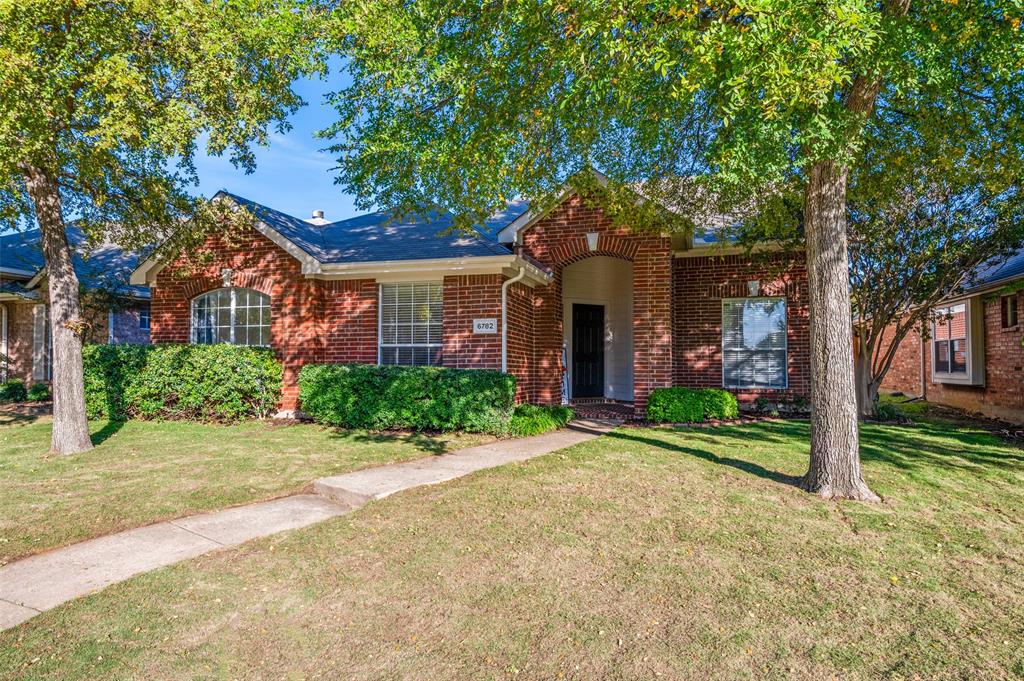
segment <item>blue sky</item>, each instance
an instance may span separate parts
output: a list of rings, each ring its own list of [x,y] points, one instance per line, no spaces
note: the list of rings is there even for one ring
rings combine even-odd
[[[336,172],[332,171],[334,161],[330,155],[321,151],[328,141],[315,138],[315,132],[326,127],[335,119],[333,109],[324,103],[324,94],[340,87],[338,69],[332,68],[329,81],[303,79],[297,82],[296,90],[308,104],[289,119],[293,129],[284,134],[273,133],[268,147],[255,148],[257,165],[256,171],[248,175],[233,166],[227,157],[198,156],[195,162],[201,185],[192,190],[209,198],[221,188],[300,218],[308,218],[315,209],[323,209],[329,221],[339,220],[363,213],[354,207],[352,197],[343,193],[340,187],[333,183]]]

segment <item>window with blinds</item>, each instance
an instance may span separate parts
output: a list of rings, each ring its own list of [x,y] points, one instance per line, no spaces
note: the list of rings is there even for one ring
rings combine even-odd
[[[785,298],[744,298],[722,300],[722,310],[723,386],[727,388],[759,388],[782,389],[787,388],[787,325]]]
[[[438,282],[413,282],[409,283],[380,284],[379,363],[389,365],[433,365],[441,363],[442,330],[442,284]]]
[[[969,336],[966,304],[962,303],[947,307],[936,309],[933,324],[933,371],[937,374],[957,374],[966,376],[968,371]]]

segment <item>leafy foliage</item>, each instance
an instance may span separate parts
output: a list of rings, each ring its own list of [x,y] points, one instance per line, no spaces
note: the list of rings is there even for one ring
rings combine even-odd
[[[58,184],[63,213],[79,216],[77,224],[98,240],[109,238],[128,248],[150,247],[182,229],[181,217],[194,215],[199,206],[184,188],[197,180],[193,160],[201,138],[208,154],[228,153],[232,161],[247,170],[253,169],[252,143],[266,144],[271,124],[283,130],[285,117],[303,104],[291,85],[296,76],[320,69],[315,52],[317,4],[277,0],[234,0],[212,3],[201,0],[161,0],[123,3],[32,0],[0,5],[0,147],[0,227],[31,227],[35,212],[24,186],[25,167],[36,167]]]
[[[733,394],[725,390],[712,388],[700,389],[681,387],[655,389],[650,395],[647,407],[647,419],[652,422],[687,423],[702,422],[709,419],[720,420],[735,419],[739,413],[737,400]]]
[[[574,413],[572,409],[566,406],[558,405],[537,405],[525,404],[517,404],[513,412],[509,428],[509,432],[512,436],[519,437],[538,435],[565,427],[572,420]]]
[[[27,392],[27,400],[32,401],[45,401],[51,399],[51,394],[49,386],[44,383],[34,383],[29,388]]]
[[[512,415],[516,382],[513,376],[494,371],[453,369],[449,368],[360,365],[305,365],[299,379],[301,409],[317,422],[336,426],[377,430],[397,429],[507,433]]]
[[[271,415],[280,399],[283,369],[271,350],[226,344],[210,345],[91,345],[84,348],[86,404],[89,417],[119,420],[130,418],[155,419],[183,419],[205,421],[230,421]]]
[[[26,400],[27,394],[24,382],[18,379],[10,379],[0,384],[0,403],[9,402],[22,402]]]
[[[335,15],[334,35],[352,82],[334,98],[340,120],[326,132],[338,152],[343,186],[366,202],[418,210],[441,205],[472,222],[503,206],[507,197],[523,196],[540,205],[550,202],[567,175],[586,166],[598,167],[613,181],[606,199],[612,211],[629,205],[632,225],[648,207],[630,200],[642,180],[642,192],[677,210],[698,227],[711,210],[743,218],[771,209],[788,186],[802,187],[809,164],[826,159],[848,164],[863,151],[866,139],[888,140],[894,150],[921,132],[967,144],[980,132],[998,140],[1007,126],[1020,124],[1022,37],[1018,2],[868,3],[762,0],[727,2],[620,4],[584,0],[492,3],[470,7],[458,0],[382,0],[342,5]],[[865,124],[877,86],[879,119],[869,130]],[[850,107],[855,94],[868,106]]]

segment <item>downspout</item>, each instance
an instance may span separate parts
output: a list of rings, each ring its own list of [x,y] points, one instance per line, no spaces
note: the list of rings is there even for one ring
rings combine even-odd
[[[507,306],[508,290],[511,285],[523,279],[526,274],[526,269],[520,265],[518,274],[512,278],[503,282],[501,292],[501,369],[502,373],[507,373]]]
[[[931,351],[927,341],[925,332],[925,328],[922,324],[920,335],[920,400],[927,401],[926,359],[926,352]]]

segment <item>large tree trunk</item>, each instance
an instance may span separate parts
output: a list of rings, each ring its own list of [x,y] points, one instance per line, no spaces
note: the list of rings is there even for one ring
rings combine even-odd
[[[71,454],[92,449],[85,409],[81,335],[85,327],[81,316],[79,298],[79,284],[73,265],[64,224],[60,197],[56,181],[41,169],[32,166],[25,168],[25,180],[28,192],[33,202],[42,237],[42,245],[47,274],[53,354],[52,364],[53,426],[51,451],[61,454]]]
[[[848,271],[846,220],[846,203],[847,169],[830,161],[820,161],[812,164],[805,201],[806,254],[809,280],[811,364],[811,452],[809,469],[803,481],[805,490],[825,497],[877,501],[878,497],[868,488],[862,476],[859,455],[857,404],[853,376],[852,332]]]

